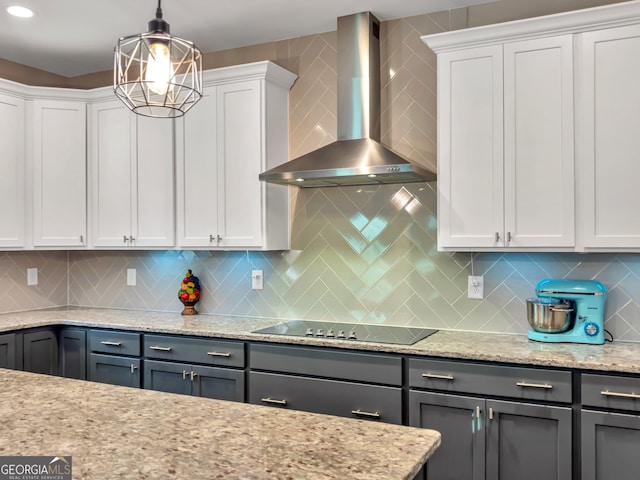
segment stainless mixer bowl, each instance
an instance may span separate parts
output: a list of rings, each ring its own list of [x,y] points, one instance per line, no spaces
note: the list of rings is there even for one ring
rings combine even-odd
[[[526,299],[527,309],[527,318],[530,325],[535,331],[546,333],[560,333],[570,329],[575,318],[573,304],[567,301],[561,300],[534,298]]]

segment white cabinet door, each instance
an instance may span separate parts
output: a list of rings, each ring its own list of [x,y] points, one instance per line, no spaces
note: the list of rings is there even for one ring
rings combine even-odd
[[[572,35],[559,36],[504,44],[504,180],[505,202],[504,225],[505,245],[509,247],[571,247],[575,245],[574,198],[573,45]]]
[[[31,137],[31,150],[33,166],[33,243],[35,247],[58,246],[76,247],[86,245],[86,106],[84,102],[56,100],[34,100],[30,106],[32,110]]]
[[[218,182],[218,230],[220,237],[218,247],[259,247],[262,243],[262,183],[258,180],[263,166],[263,103],[261,99],[261,80],[248,81],[217,86],[217,135],[218,171],[221,182]]]
[[[503,75],[502,45],[467,49],[438,55],[438,193],[438,248],[493,247],[503,245]]]
[[[25,203],[26,197],[25,186],[25,108],[23,99],[0,93],[0,153],[0,167],[1,171],[0,180],[0,248],[21,248],[25,246]]]
[[[175,235],[174,210],[174,150],[173,119],[153,118],[137,116],[137,155],[134,163],[136,167],[134,176],[133,189],[132,226],[133,246],[143,247],[173,247]]]
[[[177,132],[177,166],[176,170],[177,188],[177,217],[178,245],[182,247],[216,247],[218,234],[218,185],[221,181],[218,171],[217,153],[216,100],[216,87],[209,87],[204,89],[203,97],[187,114],[176,122]]]
[[[132,160],[136,155],[135,130],[135,116],[117,100],[109,102],[90,105],[90,121],[89,154],[91,187],[92,245],[103,247],[126,247],[131,245],[133,200],[132,192],[135,168],[135,164]]]
[[[638,129],[640,123],[640,25],[584,33],[580,35],[581,57],[579,72],[582,92],[580,108],[583,131],[580,138],[583,191],[582,195],[584,222],[584,246],[610,248],[640,248],[640,160],[640,135]]]

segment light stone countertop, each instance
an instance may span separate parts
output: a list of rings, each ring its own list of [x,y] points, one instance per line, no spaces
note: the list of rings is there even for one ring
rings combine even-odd
[[[64,308],[0,314],[0,332],[41,326],[60,325],[122,329],[144,332],[179,334],[242,340],[260,341],[394,353],[455,359],[461,359],[529,365],[640,374],[640,343],[617,341],[600,345],[545,343],[531,341],[524,335],[496,334],[442,330],[421,341],[409,346],[300,337],[250,333],[253,331],[286,321],[274,319],[207,315],[182,316],[178,313],[71,307]]]
[[[412,479],[440,444],[440,433],[431,430],[300,412],[269,407],[201,398],[0,369],[0,420],[2,427],[0,438],[0,454],[26,456],[72,456],[73,478],[86,480],[109,479],[189,479],[222,478],[229,480],[289,479],[294,480],[379,480]]]

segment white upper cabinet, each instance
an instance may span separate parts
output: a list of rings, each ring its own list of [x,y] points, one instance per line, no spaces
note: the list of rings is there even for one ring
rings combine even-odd
[[[25,228],[26,224],[25,211],[26,196],[25,171],[25,107],[23,99],[9,94],[0,93],[0,156],[0,167],[1,171],[0,180],[0,248],[23,248],[25,244]]]
[[[640,59],[640,24],[585,33],[580,36],[579,43],[581,50],[581,117],[583,129],[580,139],[583,181],[582,202],[584,221],[584,244],[586,248],[640,248]]]
[[[438,54],[438,249],[447,250],[485,251],[490,250],[539,251],[640,250],[640,198],[636,186],[640,173],[640,137],[636,132],[640,119],[640,1],[630,2],[421,37]]]
[[[453,249],[545,247],[572,247],[574,243],[573,159],[573,85],[572,40],[571,35],[470,48],[444,53],[438,56],[438,190],[438,248]]]
[[[156,119],[137,116],[124,107],[119,100],[91,104],[89,108],[89,155],[91,242],[95,247],[174,247],[173,171],[173,121],[169,119]]]
[[[32,166],[33,210],[33,246],[38,247],[77,247],[86,245],[86,103],[81,101],[55,100],[34,100],[28,104],[30,110],[29,147]]]
[[[280,250],[290,248],[289,192],[288,187],[263,183],[258,180],[259,173],[288,160],[288,91],[296,76],[268,61],[205,72],[204,98],[177,122],[177,243],[181,248]]]

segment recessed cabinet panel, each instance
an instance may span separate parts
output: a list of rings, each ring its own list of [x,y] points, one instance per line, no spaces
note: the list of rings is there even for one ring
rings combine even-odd
[[[640,25],[629,26],[585,33],[580,36],[580,44],[582,48],[581,103],[583,110],[584,133],[581,138],[583,151],[584,171],[584,190],[582,198],[585,221],[585,247],[617,247],[640,248],[640,196],[638,192],[640,137],[636,128],[640,123],[640,29]]]
[[[504,70],[505,160],[504,164],[505,184],[505,233],[508,247],[531,246],[574,246],[574,169],[573,74],[572,35],[504,44]]]
[[[58,246],[76,247],[86,245],[86,181],[86,102],[59,101],[55,100],[35,100],[31,106],[33,110],[31,152],[33,168],[33,243],[35,247]]]
[[[135,198],[132,211],[132,232],[135,239],[132,243],[136,246],[174,246],[174,146],[173,123],[172,119],[160,119],[137,116],[137,154],[135,164],[136,171]]]
[[[25,205],[26,201],[25,192],[25,113],[24,100],[8,95],[0,94],[0,146],[0,169],[2,173],[0,177],[0,248],[23,248],[25,244]]]
[[[127,239],[131,234],[132,184],[134,180],[131,160],[135,150],[134,126],[135,116],[118,101],[91,105],[91,124],[89,141],[91,166],[90,176],[92,187],[92,207],[93,243],[97,246],[125,247],[129,245]]]
[[[438,55],[439,92],[438,99],[439,124],[438,157],[438,247],[449,247],[494,246],[496,241],[495,234],[502,231],[503,195],[502,191],[503,177],[502,115],[503,105],[502,64],[502,46],[491,46]]]

